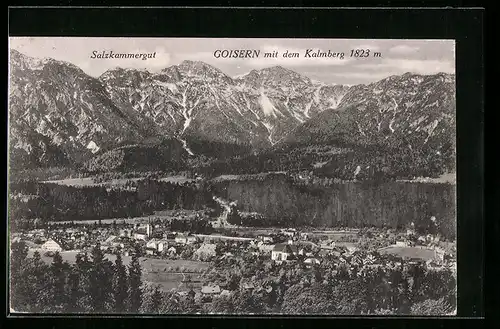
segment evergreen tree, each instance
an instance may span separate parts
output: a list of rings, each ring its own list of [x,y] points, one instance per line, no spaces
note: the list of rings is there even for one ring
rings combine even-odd
[[[151,312],[154,313],[159,313],[162,301],[162,294],[158,286],[155,286],[152,297],[151,308]]]
[[[114,285],[114,303],[115,301],[114,308],[115,312],[121,313],[126,311],[126,303],[128,296],[127,275],[126,268],[123,264],[123,261],[120,253],[117,253],[115,262]]]
[[[140,251],[138,247],[137,247],[134,254],[133,254],[131,263],[129,266],[129,311],[134,313],[138,312],[141,306],[142,302],[142,295],[141,278],[142,272],[139,260]]]
[[[112,292],[112,264],[106,259],[105,259],[99,243],[93,248],[91,255],[92,261],[92,265],[90,273],[89,284],[90,305],[93,312],[104,312],[109,309]]]
[[[77,303],[77,308],[83,312],[91,311],[91,298],[89,294],[92,263],[91,263],[87,254],[80,255],[80,254],[76,256],[76,261],[74,269],[78,276],[79,280],[79,290],[72,290],[75,294],[73,298]]]
[[[80,273],[76,264],[69,270],[67,289],[67,312],[74,313],[81,312],[81,308],[80,306],[81,302],[80,300],[81,296],[80,283]]]
[[[26,291],[27,311],[32,312],[48,312],[52,311],[50,301],[50,285],[49,268],[41,259],[41,254],[37,251],[33,253],[33,257],[28,264],[26,271],[26,285],[30,288]]]
[[[62,257],[59,252],[56,252],[53,258],[53,261],[50,268],[50,273],[51,277],[50,284],[51,287],[50,292],[50,305],[54,306],[54,311],[64,311],[67,305],[67,295],[65,294],[65,290],[66,276],[68,268],[68,263],[64,264]]]
[[[158,286],[151,287],[150,286],[146,288],[143,294],[142,304],[140,309],[140,313],[152,314],[156,314],[160,313],[161,308],[162,304],[163,296]]]
[[[25,242],[14,242],[11,244],[10,267],[10,281],[11,307],[16,310],[20,310],[25,303],[25,298],[26,298],[29,286],[26,285],[26,281],[24,278],[25,273],[24,268],[26,264],[28,249]]]

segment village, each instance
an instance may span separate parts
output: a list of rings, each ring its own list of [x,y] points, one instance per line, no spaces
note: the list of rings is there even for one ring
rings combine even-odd
[[[349,272],[362,273],[365,269],[394,268],[418,263],[433,271],[451,269],[456,276],[456,251],[454,242],[441,241],[439,234],[418,235],[411,224],[406,230],[382,229],[344,229],[332,231],[321,231],[312,229],[270,228],[249,230],[227,229],[217,229],[209,234],[185,231],[173,231],[168,224],[150,219],[141,223],[114,222],[103,224],[64,224],[12,234],[12,241],[25,241],[31,254],[38,251],[45,262],[50,263],[56,251],[69,263],[74,263],[77,254],[90,253],[91,249],[99,246],[111,261],[120,253],[126,264],[135,253],[139,251],[144,282],[159,285],[163,290],[173,292],[181,296],[189,294],[201,296],[204,301],[211,302],[214,297],[228,295],[237,287],[228,288],[226,283],[213,277],[222,277],[221,272],[214,275],[214,271],[230,271],[228,264],[236,262],[260,263],[275,267],[301,266],[305,271],[327,266],[334,276],[343,267]],[[239,289],[272,289],[264,283],[258,286],[257,281],[240,280]]]

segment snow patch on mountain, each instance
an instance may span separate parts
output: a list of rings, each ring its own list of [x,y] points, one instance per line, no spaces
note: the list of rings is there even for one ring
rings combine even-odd
[[[186,140],[182,139],[179,139],[182,145],[182,146],[190,156],[194,156],[194,154],[190,148],[188,146]]]
[[[309,112],[313,104],[314,100],[315,99],[311,99],[311,101],[307,104],[305,109],[304,114],[307,118],[310,118]]]
[[[320,93],[322,86],[320,86],[314,91],[314,95],[313,99],[316,104],[319,104],[320,102]]]
[[[435,129],[438,125],[440,121],[441,120],[435,119],[431,124],[425,127],[425,129],[428,133],[428,135],[425,140],[424,143],[425,144],[427,143],[429,139],[432,135]]]
[[[392,134],[395,131],[393,127],[393,126],[395,119],[398,107],[398,105],[395,99],[393,97],[392,99],[394,103],[394,110],[393,115],[391,119],[389,124],[389,128]]]
[[[272,145],[276,144],[275,143],[272,138],[273,128],[274,127],[270,124],[266,122],[262,122],[262,123],[267,130],[269,134],[268,136],[268,140],[271,144]]]
[[[261,89],[259,99],[259,103],[263,112],[265,116],[272,116],[276,118],[278,118],[277,117],[276,113],[280,113],[282,116],[282,113],[277,110],[271,101],[265,94],[263,90],[264,89]]]
[[[171,91],[171,92],[175,94],[179,92],[176,84],[172,83],[162,82],[164,81],[155,80],[155,83],[160,86],[164,87]]]

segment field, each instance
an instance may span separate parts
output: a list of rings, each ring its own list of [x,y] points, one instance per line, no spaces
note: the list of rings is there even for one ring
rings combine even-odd
[[[209,263],[205,262],[185,260],[170,260],[141,257],[140,262],[143,274],[143,280],[148,283],[159,285],[162,290],[169,291],[174,288],[182,290],[188,288],[196,289],[201,287],[201,281],[203,272],[209,268]],[[60,253],[64,261],[73,264],[78,251],[64,251]],[[41,255],[41,259],[48,264],[52,264],[52,258],[44,255],[42,250],[38,250]],[[131,256],[122,256],[124,265],[127,266],[131,263]],[[116,255],[106,254],[106,258],[113,262],[116,260]],[[30,249],[27,257],[31,257],[36,249]],[[181,282],[189,277],[192,281],[191,283]]]
[[[143,275],[144,279],[147,283],[159,286],[161,290],[166,291],[171,291],[172,289],[181,290],[186,290],[191,288],[195,290],[201,289],[202,283],[202,274],[195,274],[173,273],[144,273]],[[191,282],[181,282],[187,279],[189,277]]]
[[[144,178],[140,177],[132,178],[127,178],[111,179],[111,180],[99,183],[95,182],[93,177],[86,177],[84,178],[69,178],[58,180],[52,180],[44,181],[44,183],[53,183],[62,185],[73,186],[111,186],[118,187],[123,186],[129,181],[138,181]],[[162,182],[181,183],[190,182],[195,180],[181,175],[177,175],[173,176],[170,176],[157,179]]]
[[[176,183],[180,184],[183,183],[195,181],[194,180],[181,175],[176,175],[178,176],[171,176],[158,179],[160,181],[165,182]]]
[[[54,180],[44,181],[44,183],[53,183],[62,185],[73,186],[94,186],[99,184],[95,183],[94,184],[93,178],[89,177],[85,177],[87,178],[70,178],[58,180]]]
[[[412,180],[400,180],[398,181],[405,182],[412,182],[433,183],[447,183],[456,184],[456,173],[446,173],[436,178],[422,177],[418,177]]]
[[[216,177],[212,179],[212,181],[216,181],[231,180],[235,180],[239,178],[241,176],[239,175],[232,175],[229,174],[225,175],[221,175]]]
[[[314,232],[310,233],[311,236],[315,236],[321,238],[326,238],[333,241],[337,241],[342,240],[349,239],[349,241],[354,241],[358,240],[358,233],[356,232],[335,232],[337,233],[332,232],[326,233],[328,232]]]
[[[382,254],[393,254],[400,257],[405,258],[417,258],[422,259],[426,261],[432,259],[436,257],[435,251],[433,249],[416,247],[409,247],[390,246],[378,250]]]
[[[137,181],[143,178],[134,178],[114,179],[104,182],[100,183],[96,183],[92,177],[87,177],[85,178],[69,178],[58,180],[44,181],[44,183],[52,183],[69,186],[118,186],[116,187],[125,185],[129,181]]]
[[[112,224],[115,220],[117,224],[127,223],[125,224],[147,223],[149,217],[136,217],[132,218],[122,218],[102,219],[101,222],[103,224]],[[72,224],[70,223],[79,224],[84,224],[91,225],[95,223],[100,221],[96,220],[82,220],[80,221],[50,221],[47,223],[52,224]]]
[[[194,210],[164,210],[162,211],[155,211],[153,215],[140,217],[126,218],[117,218],[101,219],[101,224],[112,224],[114,221],[117,224],[124,224],[122,223],[131,224],[143,224],[148,222],[152,218],[159,218],[163,220],[167,219],[178,218],[194,218],[198,212]],[[81,224],[92,225],[100,220],[79,220],[77,221],[48,221],[49,224]]]

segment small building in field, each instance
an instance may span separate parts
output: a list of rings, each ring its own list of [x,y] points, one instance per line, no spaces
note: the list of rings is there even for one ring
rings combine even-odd
[[[146,254],[149,255],[154,255],[157,251],[157,249],[156,248],[146,247]]]
[[[148,238],[147,232],[143,229],[138,229],[136,232],[135,231],[133,236],[135,238],[133,239],[140,240],[146,241]]]
[[[177,249],[173,246],[171,247],[167,250],[167,253],[170,255],[176,255],[177,253]]]

